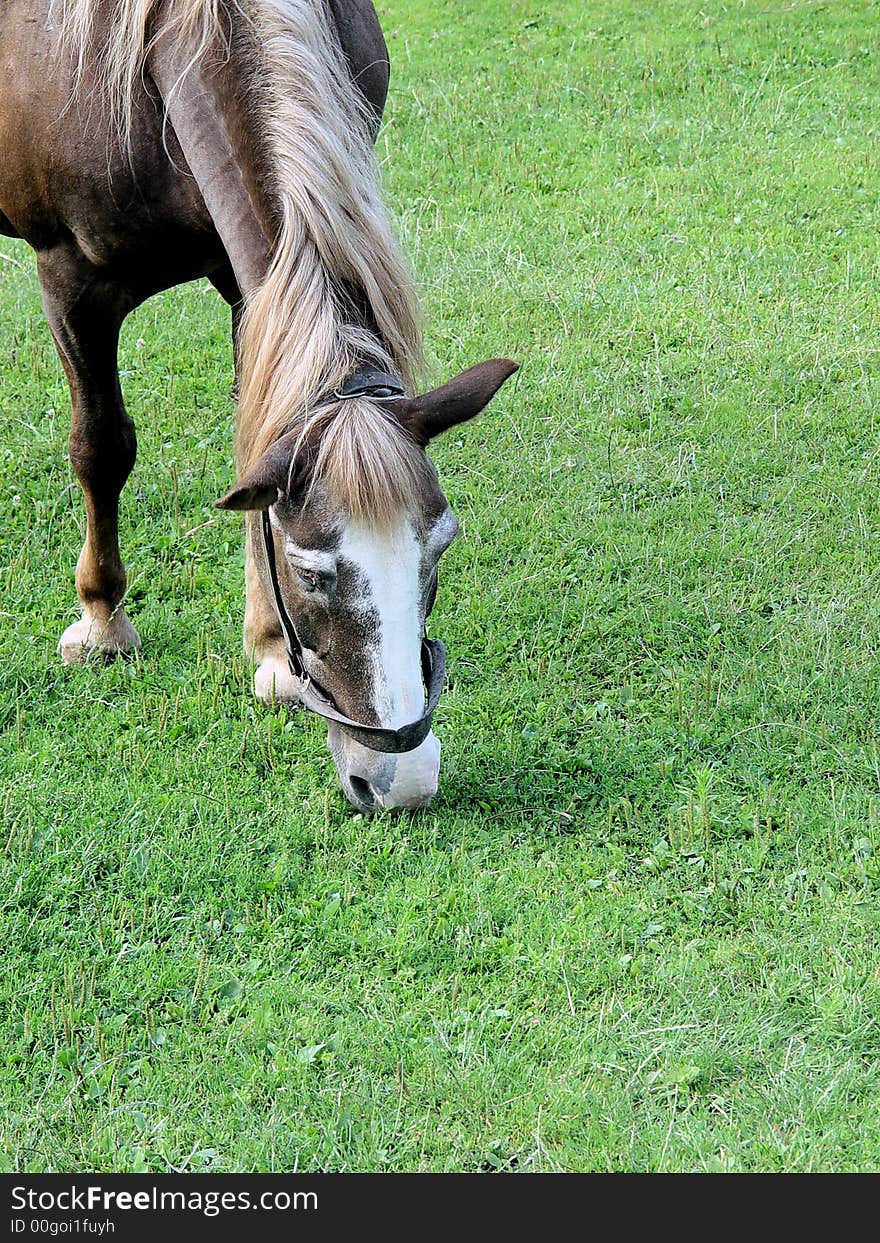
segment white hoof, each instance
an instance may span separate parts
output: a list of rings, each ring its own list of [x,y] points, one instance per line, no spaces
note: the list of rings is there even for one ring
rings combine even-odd
[[[286,658],[267,657],[259,665],[254,674],[254,691],[257,698],[270,705],[281,703],[296,703],[295,683],[287,662]]]
[[[129,653],[141,647],[141,640],[121,606],[107,619],[103,619],[85,609],[83,617],[65,630],[58,644],[58,650],[65,665],[85,662],[91,658],[111,658]]]

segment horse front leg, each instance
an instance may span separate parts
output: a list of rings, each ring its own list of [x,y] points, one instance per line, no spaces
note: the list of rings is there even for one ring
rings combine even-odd
[[[258,570],[255,549],[261,543],[258,521],[249,516],[246,523],[245,574],[246,601],[243,633],[245,653],[256,662],[253,684],[256,697],[269,704],[294,701],[294,681],[288,663],[281,628],[273,605],[264,587]],[[239,336],[244,306],[231,266],[225,265],[210,275],[213,285],[230,306],[235,367],[235,383],[233,395],[237,401],[239,386]]]
[[[39,256],[38,263],[45,313],[69,383],[72,406],[70,458],[84,495],[87,520],[86,538],[76,566],[76,586],[83,616],[64,631],[58,649],[65,664],[77,663],[97,654],[111,657],[140,648],[140,639],[121,605],[127,582],[118,542],[118,499],[136,460],[136,437],[133,423],[124,407],[117,369],[118,332],[131,303],[117,286],[107,284],[77,250],[60,247]]]

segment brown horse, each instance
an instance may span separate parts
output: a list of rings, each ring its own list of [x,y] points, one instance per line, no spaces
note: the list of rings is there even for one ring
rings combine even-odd
[[[429,727],[442,679],[442,646],[422,638],[437,586],[437,563],[457,528],[424,450],[434,435],[479,413],[516,366],[505,359],[484,363],[422,397],[409,396],[420,371],[421,343],[417,303],[378,192],[372,149],[388,90],[387,50],[370,0],[0,0],[0,231],[26,239],[35,251],[45,310],[73,398],[70,457],[85,497],[88,530],[75,575],[83,616],[65,631],[58,646],[64,662],[132,651],[141,642],[122,605],[126,581],[118,544],[118,498],[135,461],[135,428],[124,407],[117,371],[118,336],[124,317],[153,293],[206,275],[231,306],[239,388],[238,483],[217,505],[247,512],[245,647],[256,661],[255,692],[262,700],[298,701],[329,719],[328,741],[348,800],[361,809],[422,806],[437,789],[440,746]]]

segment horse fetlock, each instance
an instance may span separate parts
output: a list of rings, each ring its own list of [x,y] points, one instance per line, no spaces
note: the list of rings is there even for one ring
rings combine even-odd
[[[67,628],[59,641],[58,650],[65,665],[83,663],[90,659],[110,659],[133,652],[141,647],[141,639],[121,606],[111,611],[99,608],[84,607],[82,618]]]
[[[297,702],[296,684],[288,664],[286,654],[268,656],[259,663],[254,675],[254,692],[257,698],[268,705]]]

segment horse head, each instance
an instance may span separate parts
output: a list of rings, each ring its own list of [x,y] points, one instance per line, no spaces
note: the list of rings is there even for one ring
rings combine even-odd
[[[361,394],[350,405],[340,401],[327,416],[282,436],[252,464],[217,506],[263,516],[250,526],[251,550],[265,597],[276,612],[282,638],[271,653],[263,654],[254,681],[260,697],[299,703],[328,719],[328,742],[347,800],[361,811],[424,807],[438,789],[440,744],[429,725],[442,679],[442,645],[424,641],[425,624],[436,599],[439,561],[459,529],[426,451],[433,437],[479,414],[517,366],[501,358],[472,367],[448,383],[421,396],[373,400]]]

